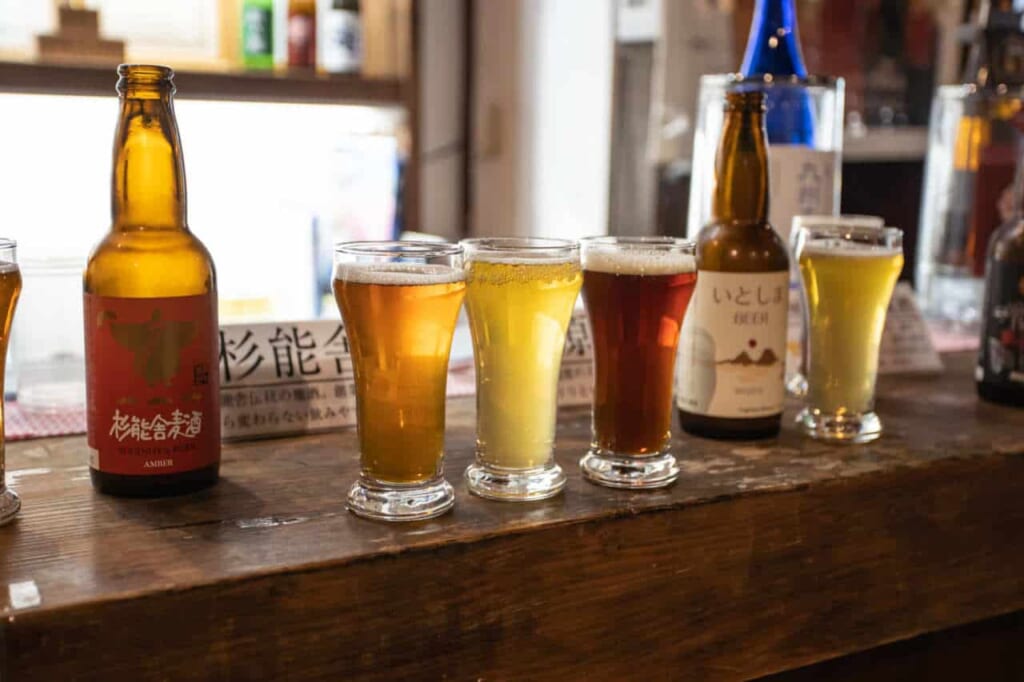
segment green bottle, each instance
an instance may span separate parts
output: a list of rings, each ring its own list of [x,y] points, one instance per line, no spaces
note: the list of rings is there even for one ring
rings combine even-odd
[[[260,70],[268,70],[274,68],[274,53],[273,30],[274,19],[273,8],[273,0],[244,0],[242,7],[241,20],[241,49],[242,61],[246,68]]]

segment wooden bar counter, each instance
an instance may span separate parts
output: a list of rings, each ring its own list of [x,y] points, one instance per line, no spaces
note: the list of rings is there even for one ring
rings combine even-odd
[[[449,457],[445,468],[459,495],[455,512],[436,520],[400,526],[359,520],[344,510],[345,493],[357,470],[355,432],[226,445],[220,485],[198,495],[158,500],[127,500],[99,496],[90,487],[84,438],[28,441],[8,447],[8,478],[24,500],[19,520],[0,530],[0,680],[341,680],[744,679],[767,675],[1024,610],[1024,412],[978,402],[971,379],[971,357],[947,356],[943,377],[883,379],[877,404],[888,433],[872,446],[830,447],[802,438],[788,422],[778,440],[734,444],[677,437],[682,473],[677,484],[661,492],[634,493],[600,488],[582,481],[575,463],[590,440],[588,409],[562,413],[556,457],[571,475],[563,497],[525,505],[484,501],[468,495],[461,477],[473,444],[473,401],[460,399],[449,404]]]

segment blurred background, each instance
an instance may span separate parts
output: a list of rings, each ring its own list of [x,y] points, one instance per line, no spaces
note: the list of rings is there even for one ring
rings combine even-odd
[[[186,159],[191,226],[211,248],[218,266],[225,320],[303,318],[334,310],[320,299],[330,242],[344,238],[385,238],[405,232],[423,232],[450,239],[472,234],[536,234],[573,237],[596,233],[680,233],[684,230],[699,75],[737,70],[749,27],[754,0],[629,0],[153,0],[88,0],[71,4],[46,0],[0,0],[0,150],[0,223],[22,245],[23,260],[82,257],[108,227],[110,152],[117,107],[114,68],[119,61],[167,63],[177,69],[177,110]],[[906,229],[916,226],[930,101],[936,84],[957,81],[962,59],[953,31],[970,13],[969,3],[955,0],[800,0],[797,4],[805,58],[811,73],[841,75],[847,82],[842,210],[881,214]],[[296,25],[312,31],[315,48],[301,55],[295,44]]]

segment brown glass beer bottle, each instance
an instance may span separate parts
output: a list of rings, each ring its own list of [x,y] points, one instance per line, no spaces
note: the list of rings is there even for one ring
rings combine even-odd
[[[180,141],[172,103],[173,71],[161,66],[123,65],[118,68],[120,111],[113,152],[112,227],[90,256],[83,278],[90,472],[94,486],[103,493],[132,496],[157,496],[184,493],[214,484],[219,476],[220,438],[217,299],[214,266],[209,253],[187,226],[185,177]]]
[[[712,222],[700,231],[697,242],[698,281],[682,329],[677,384],[677,402],[682,428],[692,434],[715,438],[755,438],[771,436],[779,432],[784,395],[784,367],[788,305],[788,257],[784,244],[768,221],[768,171],[764,123],[764,95],[761,91],[736,89],[727,94],[724,125],[716,159]]]

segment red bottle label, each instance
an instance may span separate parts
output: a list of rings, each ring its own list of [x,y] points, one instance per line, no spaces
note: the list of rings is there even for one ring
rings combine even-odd
[[[108,473],[127,475],[163,475],[205,468],[220,461],[220,437],[217,302],[215,294],[166,298],[121,298],[85,294],[84,298],[85,342],[87,377],[88,434],[92,468]]]

